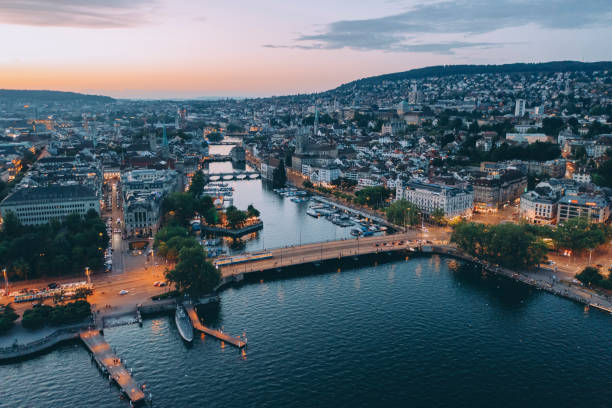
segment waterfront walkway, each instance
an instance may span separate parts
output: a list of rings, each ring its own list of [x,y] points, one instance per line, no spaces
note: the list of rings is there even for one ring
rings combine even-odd
[[[128,371],[124,366],[119,358],[115,355],[110,346],[104,339],[99,329],[90,329],[81,331],[80,336],[82,340],[94,356],[94,358],[101,370],[108,374],[110,378],[116,382],[123,392],[129,399],[132,404],[143,402],[146,398],[144,393]]]
[[[240,340],[239,338],[233,337],[218,330],[211,329],[203,325],[200,321],[196,311],[193,305],[189,302],[184,302],[183,305],[189,316],[195,329],[201,332],[216,338],[222,341],[230,344],[240,349],[247,345],[246,341]]]

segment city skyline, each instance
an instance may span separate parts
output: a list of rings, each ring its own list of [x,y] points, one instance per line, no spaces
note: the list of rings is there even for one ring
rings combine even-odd
[[[485,1],[392,1],[355,4],[344,0],[330,4],[318,1],[301,4],[262,1],[255,4],[240,1],[229,5],[183,1],[61,0],[51,6],[44,0],[1,1],[0,5],[0,36],[16,40],[5,43],[0,58],[1,88],[22,89],[50,89],[101,94],[123,98],[189,98],[219,96],[265,96],[323,91],[359,78],[433,65],[474,63],[481,64],[559,60],[599,61],[611,58],[612,47],[606,40],[612,33],[609,2],[595,0],[582,2],[579,9],[570,1],[547,2]]]

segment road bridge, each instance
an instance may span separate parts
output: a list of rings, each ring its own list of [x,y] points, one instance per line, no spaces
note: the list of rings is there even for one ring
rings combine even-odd
[[[252,272],[257,272],[310,263],[319,263],[327,260],[348,258],[371,254],[405,250],[414,250],[423,246],[447,244],[450,234],[441,229],[435,239],[424,236],[422,232],[414,230],[406,233],[383,236],[376,236],[308,244],[270,250],[272,257],[263,260],[249,261],[219,267],[223,277]]]
[[[212,173],[204,173],[205,177],[208,177],[208,181],[231,180],[255,179],[260,178],[260,173],[253,171],[236,171],[234,172]]]

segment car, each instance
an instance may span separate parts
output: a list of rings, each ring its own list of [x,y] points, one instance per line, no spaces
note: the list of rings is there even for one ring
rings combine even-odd
[[[551,260],[547,260],[546,263],[548,265],[555,265],[555,261]]]
[[[120,295],[126,295],[130,292],[129,291],[124,289],[120,291],[119,294]]]
[[[166,286],[166,282],[162,281],[160,281],[158,286],[160,287],[164,287]]]
[[[153,286],[157,287],[161,284],[160,283],[159,281],[155,281],[153,284]]]
[[[57,283],[50,283],[49,285],[48,283],[48,288],[51,289],[56,289],[58,287]]]

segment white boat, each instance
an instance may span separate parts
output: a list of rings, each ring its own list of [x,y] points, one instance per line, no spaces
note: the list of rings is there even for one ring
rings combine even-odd
[[[306,213],[307,214],[315,218],[317,218],[319,217],[319,213],[311,208],[307,210]]]
[[[191,322],[189,317],[186,312],[183,306],[177,305],[175,313],[175,322],[180,335],[185,341],[189,342],[193,341],[194,335],[194,330]]]

